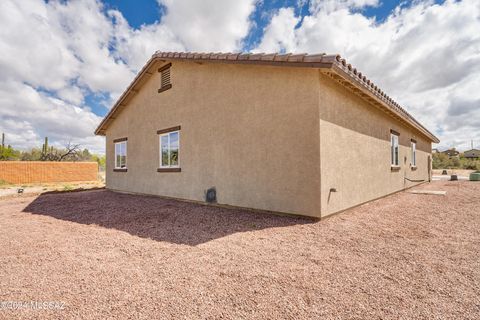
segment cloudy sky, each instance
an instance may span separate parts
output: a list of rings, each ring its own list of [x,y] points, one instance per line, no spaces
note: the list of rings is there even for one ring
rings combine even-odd
[[[81,144],[96,152],[104,152],[104,139],[93,135],[94,129],[140,68],[155,51],[225,51],[338,53],[374,81],[388,94],[403,106],[442,140],[440,147],[469,148],[471,139],[480,148],[480,0],[454,1],[319,0],[183,0],[103,1],[87,0],[77,1],[1,0],[0,5],[0,131],[6,133],[8,143],[18,148],[26,148],[40,145],[44,135],[59,146],[69,141]]]

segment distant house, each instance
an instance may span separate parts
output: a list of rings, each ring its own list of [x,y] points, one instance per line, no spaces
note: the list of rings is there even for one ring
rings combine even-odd
[[[460,154],[460,152],[459,152],[454,148],[450,149],[449,149],[442,152],[440,153],[446,154],[450,159],[453,158],[458,158]]]
[[[480,150],[478,149],[472,149],[464,152],[464,156],[465,158],[476,159],[480,158]]]
[[[440,140],[361,73],[338,55],[208,53],[156,52],[119,99],[97,129],[96,134],[106,136],[107,173],[106,184],[108,189],[232,205],[322,218],[348,208],[404,189],[430,179],[432,142],[437,144]]]
[[[432,154],[436,153],[440,153],[440,152],[437,148],[433,148],[435,149],[432,149]]]

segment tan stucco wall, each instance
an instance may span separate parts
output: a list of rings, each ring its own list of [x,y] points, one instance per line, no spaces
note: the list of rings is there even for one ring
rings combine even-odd
[[[315,216],[320,215],[319,120],[318,70],[313,69],[268,67],[251,65],[203,64],[188,62],[174,62],[171,69],[172,89],[157,94],[160,81],[157,72],[152,76],[106,130],[107,173],[107,188],[119,190],[203,201],[205,189],[216,186],[218,202],[236,206]],[[181,172],[157,173],[159,162],[159,143],[156,130],[181,125],[180,156]],[[114,162],[114,148],[113,139],[128,137],[128,172],[113,172]]]
[[[184,62],[174,62],[171,71],[173,88],[158,94],[159,75],[155,72],[107,129],[107,188],[118,190],[203,201],[205,189],[216,186],[218,202],[235,206],[322,217],[412,186],[417,183],[406,181],[405,177],[414,180],[429,180],[428,161],[431,145],[428,139],[372,106],[316,69]],[[159,161],[159,142],[156,130],[181,125],[180,150],[181,172],[157,172]],[[114,139],[128,137],[128,172],[114,172]],[[400,132],[400,171],[390,171],[390,129]],[[410,169],[410,141],[413,137],[417,142],[417,170]],[[338,191],[330,193],[332,187]]]
[[[431,144],[427,139],[370,105],[359,97],[322,74],[320,78],[319,106],[320,124],[321,207],[322,217],[417,184],[405,180],[404,177],[414,180],[429,179],[428,160],[431,150]],[[390,160],[390,129],[400,132],[399,142],[400,148],[399,157],[400,171],[391,171]],[[417,170],[412,170],[410,166],[411,160],[410,142],[412,138],[417,140]],[[338,192],[330,192],[330,188],[335,188]]]

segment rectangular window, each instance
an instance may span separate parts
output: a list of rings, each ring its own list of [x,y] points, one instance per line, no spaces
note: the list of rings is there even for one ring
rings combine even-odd
[[[172,128],[158,131],[159,136],[160,150],[160,169],[179,168],[180,166],[179,160],[180,138],[180,126]]]
[[[391,166],[394,167],[398,167],[399,165],[399,137],[397,134],[391,133]]]
[[[160,74],[160,87],[158,90],[159,93],[169,89],[172,87],[170,75],[170,71],[171,63],[168,64],[159,68],[158,71]]]
[[[126,169],[127,167],[127,142],[126,140],[118,142],[115,142],[115,169]]]
[[[416,167],[416,143],[413,139],[411,142],[411,165],[412,167]]]

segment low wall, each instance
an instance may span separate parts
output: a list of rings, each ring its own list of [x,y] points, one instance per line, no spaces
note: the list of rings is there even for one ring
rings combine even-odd
[[[98,174],[98,164],[95,162],[49,162],[27,161],[0,161],[0,179],[12,184],[31,183],[43,183],[64,182],[87,181],[92,181],[97,180]]]

